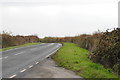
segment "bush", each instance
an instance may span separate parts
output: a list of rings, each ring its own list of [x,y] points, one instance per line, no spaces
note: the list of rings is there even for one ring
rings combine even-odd
[[[103,34],[100,38],[99,43],[98,42],[97,47],[93,53],[95,53],[91,56],[91,60],[95,62],[103,64],[106,68],[111,68],[117,73],[120,75],[120,29],[118,28],[112,31],[113,32],[108,32],[108,31],[104,33]]]
[[[38,37],[34,35],[28,36],[19,36],[21,35],[14,36],[9,33],[5,32],[2,33],[4,34],[0,34],[1,36],[0,41],[1,43],[0,44],[2,44],[2,48],[10,47],[11,46],[15,46],[27,43],[32,43],[39,42],[40,41]]]

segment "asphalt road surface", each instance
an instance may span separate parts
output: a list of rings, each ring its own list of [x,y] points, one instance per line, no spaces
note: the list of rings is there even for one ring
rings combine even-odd
[[[37,45],[26,47],[18,48],[10,50],[4,51],[2,53],[2,58],[0,58],[1,61],[2,59],[2,78],[13,78],[17,76],[17,74],[21,74],[23,72],[27,70],[25,69],[29,69],[37,64],[41,61],[48,57],[49,56],[57,51],[62,45],[58,43],[44,43],[42,44]]]

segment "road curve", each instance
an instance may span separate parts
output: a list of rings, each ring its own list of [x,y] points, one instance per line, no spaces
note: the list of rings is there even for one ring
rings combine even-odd
[[[21,74],[23,72],[27,70],[25,69],[29,69],[37,64],[41,61],[46,58],[50,55],[56,52],[62,45],[58,43],[45,43],[37,45],[26,47],[18,48],[10,50],[4,51],[2,53],[2,58],[0,60],[2,60],[2,78],[13,78],[17,76],[17,74]]]

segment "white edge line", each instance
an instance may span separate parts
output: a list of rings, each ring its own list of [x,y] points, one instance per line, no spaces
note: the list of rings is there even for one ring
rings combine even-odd
[[[62,47],[60,46],[59,48],[54,51],[50,54],[45,57],[46,58],[50,56],[56,52]]]
[[[20,71],[21,73],[27,70],[25,69],[24,69]]]
[[[13,78],[17,76],[15,75],[13,75],[10,77],[8,78]]]

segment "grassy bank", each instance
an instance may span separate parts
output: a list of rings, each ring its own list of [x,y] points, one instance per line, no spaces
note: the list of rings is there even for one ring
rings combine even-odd
[[[36,45],[41,43],[27,43],[22,45],[16,46],[15,46],[4,48],[0,49],[0,51],[3,51],[11,49],[18,48],[22,47],[35,45]]]
[[[99,64],[94,63],[89,60],[88,55],[89,52],[87,50],[80,48],[74,44],[72,43],[64,43],[64,45],[53,57],[53,58],[59,66],[64,67],[67,69],[74,71],[74,72],[84,78],[88,78],[88,80],[96,80],[95,78],[117,78],[117,76],[112,73],[111,69],[107,69],[103,68],[103,66]],[[115,80],[119,80],[117,79],[115,79]],[[104,80],[106,79],[102,79]],[[114,80],[112,79],[110,79],[112,80]]]

